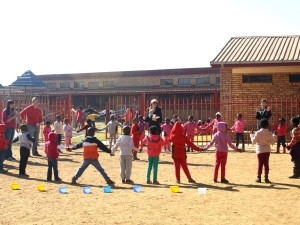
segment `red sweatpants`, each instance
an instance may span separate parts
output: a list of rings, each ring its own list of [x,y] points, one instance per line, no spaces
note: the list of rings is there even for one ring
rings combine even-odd
[[[214,179],[217,179],[218,177],[218,171],[221,164],[221,180],[224,180],[225,179],[226,165],[228,152],[216,152],[216,159],[214,171]]]
[[[187,166],[187,163],[186,158],[173,158],[174,163],[175,167],[175,170],[176,180],[179,180],[180,182],[180,168],[182,167],[183,170],[188,179],[191,179],[191,176],[189,170]]]

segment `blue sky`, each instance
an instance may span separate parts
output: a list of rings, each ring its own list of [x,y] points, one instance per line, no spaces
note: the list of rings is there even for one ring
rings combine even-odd
[[[0,85],[9,85],[27,70],[30,70],[37,75],[48,74],[95,72],[142,70],[181,68],[208,67],[214,58],[231,37],[242,36],[261,36],[300,35],[299,25],[300,21],[299,13],[300,1],[296,0],[275,1],[267,0],[262,1],[256,0],[247,1],[239,0],[216,1],[188,0],[183,1],[173,0],[154,0],[150,1],[138,0],[119,0],[115,1],[89,0],[84,1],[72,0],[54,0],[50,1],[42,0],[11,0],[0,2],[0,26],[1,30],[0,41]]]

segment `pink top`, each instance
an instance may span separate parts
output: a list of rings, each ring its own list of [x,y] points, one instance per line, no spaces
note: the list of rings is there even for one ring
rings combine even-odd
[[[234,145],[233,145],[231,140],[229,136],[226,132],[226,123],[224,122],[218,122],[217,129],[218,129],[217,133],[214,134],[213,138],[207,146],[203,148],[206,150],[209,149],[215,142],[216,151],[219,152],[228,152],[228,144],[232,149],[237,150],[238,148]]]
[[[187,136],[192,136],[198,133],[199,133],[199,129],[198,125],[194,122],[190,122],[190,121],[186,123],[185,123],[183,127],[184,131]]]
[[[173,126],[170,122],[169,124],[165,123],[166,124],[162,124],[161,127],[162,131],[164,132],[164,136],[168,136],[171,132]]]
[[[151,135],[147,135],[144,139],[142,143],[147,145],[147,150],[148,156],[152,157],[156,157],[160,155],[161,151],[161,147],[165,145],[165,144],[164,140],[159,136],[161,135],[155,135],[149,134]]]
[[[243,119],[238,119],[240,120],[236,120],[233,126],[232,128],[231,126],[231,130],[235,132],[236,133],[244,133],[244,131],[245,123]]]
[[[11,119],[9,122],[8,119],[9,119],[16,115],[14,111],[10,111],[10,113],[11,114],[7,115],[7,109],[4,109],[2,113],[2,120],[6,127],[11,128],[15,128],[16,126],[16,121],[15,119]]]
[[[217,131],[217,124],[223,120],[221,118],[219,119],[216,118],[214,119],[204,128],[207,129],[212,127],[212,132],[214,135]]]

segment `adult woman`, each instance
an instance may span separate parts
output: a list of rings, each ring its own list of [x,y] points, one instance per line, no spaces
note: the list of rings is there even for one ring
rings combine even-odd
[[[162,108],[158,107],[158,101],[156,99],[152,99],[150,103],[150,108],[149,106],[148,112],[146,116],[146,121],[147,123],[148,121],[149,127],[153,126],[153,125],[157,127],[158,133],[159,134],[161,133],[161,129],[160,125],[162,122],[162,114],[161,109]]]
[[[9,141],[5,155],[5,159],[10,161],[15,160],[16,160],[12,155],[11,141],[12,141],[14,136],[16,125],[16,114],[14,111],[14,101],[12,100],[8,100],[7,103],[6,108],[3,110],[2,115],[2,121],[4,125],[5,123],[5,138]]]

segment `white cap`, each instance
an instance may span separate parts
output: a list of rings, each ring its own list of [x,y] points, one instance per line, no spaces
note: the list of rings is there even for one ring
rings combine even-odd
[[[150,103],[151,104],[154,102],[158,102],[157,99],[152,99]]]
[[[222,117],[221,113],[219,112],[218,111],[215,115],[215,116],[219,116],[218,115]]]

